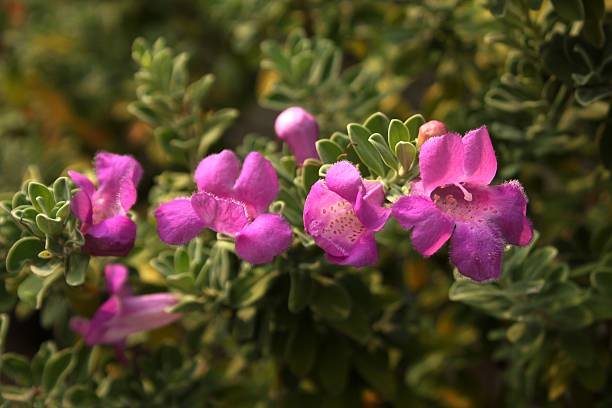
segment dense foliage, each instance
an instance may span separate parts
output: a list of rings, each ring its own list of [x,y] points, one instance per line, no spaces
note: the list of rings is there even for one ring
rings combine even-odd
[[[602,0],[374,1],[204,0],[95,2],[91,1],[5,0],[0,8],[0,406],[285,406],[289,407],[420,406],[610,406],[612,402],[612,108],[612,3]],[[486,124],[495,150],[497,173],[491,190],[511,179],[520,181],[530,201],[526,211],[535,232],[526,246],[504,245],[500,279],[481,282],[467,278],[466,267],[446,246],[426,258],[400,216],[377,213],[385,228],[368,230],[376,239],[377,261],[364,266],[326,254],[304,215],[314,204],[307,198],[325,177],[331,186],[338,160],[353,163],[364,180],[376,180],[383,187],[387,210],[413,192],[427,147],[417,139],[422,124],[436,119],[460,135]],[[189,223],[159,209],[186,196],[256,203],[276,177],[279,193],[240,225],[196,224],[193,239],[164,235],[164,221]],[[255,162],[257,192],[236,187],[224,197],[212,181],[203,182],[197,164],[226,149],[235,150],[244,175]],[[320,129],[315,155],[302,160],[274,122],[279,111],[296,105],[311,113]],[[110,310],[140,332],[118,341],[108,332],[96,333],[98,310]],[[275,233],[246,250],[242,243],[264,219],[275,220]],[[122,239],[106,243],[100,226],[113,217],[120,217]],[[286,227],[292,234],[282,251],[265,247],[283,236]],[[121,181],[105,174],[104,160],[120,169]],[[120,196],[120,208],[103,203]],[[96,155],[101,150],[134,157]],[[260,261],[260,256],[274,252],[273,260]]]

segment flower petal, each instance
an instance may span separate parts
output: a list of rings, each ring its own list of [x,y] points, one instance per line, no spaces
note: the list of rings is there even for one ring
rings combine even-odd
[[[306,199],[304,207],[304,224],[305,230],[325,252],[333,256],[342,257],[348,256],[352,249],[357,243],[366,229],[357,217],[350,203],[339,195],[327,188],[327,184],[323,180],[319,180],[312,187]]]
[[[74,317],[72,318],[71,318],[69,323],[71,330],[72,330],[77,333],[82,337],[84,338],[86,337],[90,327],[90,321],[86,319],[78,317]]]
[[[411,241],[414,248],[420,253],[425,256],[430,256],[436,252],[451,236],[453,229],[453,222],[447,215],[440,211],[434,203],[426,197],[420,196],[404,196],[397,201],[393,207],[393,215],[398,221],[403,228],[408,229],[413,228],[411,235]]]
[[[113,344],[126,338],[128,335],[140,332],[152,330],[166,325],[180,318],[182,315],[175,313],[169,313],[165,310],[177,303],[177,299],[173,294],[167,293],[158,293],[154,294],[137,296],[129,296],[117,301],[117,306],[113,311],[112,318],[100,322],[98,335],[96,339],[98,343]],[[97,318],[100,311],[95,314]],[[118,299],[115,297],[108,300],[114,299]]]
[[[199,191],[207,191],[216,195],[223,196],[231,195],[233,186],[240,172],[240,163],[235,153],[229,150],[224,150],[219,153],[210,155],[204,158],[197,166],[194,177]]]
[[[434,137],[425,142],[421,148],[419,159],[420,173],[425,193],[428,195],[437,187],[462,181],[463,176],[464,150],[461,138],[458,134],[453,133],[449,133],[442,136]]]
[[[135,204],[137,197],[137,192],[136,187],[142,176],[142,169],[139,163],[130,156],[120,155],[103,152],[97,154],[95,160],[96,173],[98,180],[98,189],[92,194],[93,222],[97,223],[117,215],[124,215]]]
[[[89,322],[84,338],[88,345],[103,344],[112,344],[119,339],[109,339],[106,335],[109,323],[116,319],[120,310],[120,301],[118,297],[112,296],[100,306],[93,317]],[[77,324],[81,324],[77,320]]]
[[[234,188],[234,197],[238,200],[246,203],[253,207],[258,213],[265,212],[277,195],[279,188],[278,177],[270,161],[258,152],[251,152],[245,158],[240,175],[236,181]]]
[[[128,277],[129,273],[127,268],[123,265],[119,264],[107,264],[104,270],[107,290],[108,290],[110,294],[120,296],[126,296],[130,294],[131,290],[128,284]]]
[[[259,264],[271,262],[273,258],[286,250],[290,245],[292,241],[292,231],[290,226],[284,218],[277,214],[262,214],[256,218],[253,222],[245,226],[236,236],[236,251],[239,257],[253,264]]]
[[[488,185],[493,179],[496,173],[497,167],[497,163],[494,150],[486,127],[483,126],[477,129],[472,130],[465,135],[462,140],[464,148],[464,181],[476,184]]]
[[[70,202],[71,211],[81,223],[81,227],[82,231],[86,231],[92,223],[93,212],[91,200],[91,197],[87,195],[85,191],[81,190],[76,193],[73,197]]]
[[[95,256],[124,256],[128,254],[133,247],[136,235],[136,225],[129,217],[122,215],[118,215],[91,226],[85,235],[86,241],[83,249],[88,253]]]
[[[501,274],[501,267],[503,254],[504,242],[497,232],[485,223],[477,223],[457,222],[455,230],[451,239],[450,252],[450,257],[451,261],[457,268],[461,274],[479,282],[499,278]]]
[[[492,186],[488,188],[493,213],[492,220],[498,227],[504,239],[509,243],[515,245],[526,245],[531,241],[533,234],[532,226],[526,215],[527,198],[522,187],[518,181],[511,181],[500,185]]]
[[[378,231],[383,228],[391,213],[391,209],[381,205],[380,195],[383,190],[382,183],[378,183],[380,187],[378,188],[372,188],[366,193],[365,189],[361,189],[358,194],[354,207],[355,212],[361,223],[370,231]],[[384,199],[384,191],[382,195]]]
[[[143,170],[139,162],[129,155],[121,155],[105,152],[101,152],[96,155],[95,159],[96,177],[97,177],[99,186],[106,184],[111,184],[115,183],[119,180],[128,179],[135,185],[139,183],[143,173]]]
[[[325,180],[328,189],[337,194],[352,204],[354,204],[359,191],[363,186],[362,180],[359,172],[353,164],[347,161],[341,161],[334,164],[328,169]]]
[[[207,192],[201,192],[193,195],[191,199],[191,204],[194,211],[200,219],[202,225],[217,232],[235,236],[250,220],[246,204],[230,198],[222,198]]]
[[[95,187],[89,178],[84,175],[80,173],[75,171],[69,170],[67,173],[71,178],[75,185],[88,196],[91,197],[95,191]]]
[[[378,255],[375,238],[373,234],[364,234],[347,256],[340,257],[334,256],[328,253],[326,254],[326,258],[329,262],[340,265],[347,265],[357,267],[361,267],[370,266],[376,264],[378,260]]]
[[[180,245],[188,242],[196,237],[206,225],[200,218],[194,210],[190,198],[178,198],[171,201],[164,203],[155,210],[155,216],[157,220],[157,230],[161,240],[169,244]]]

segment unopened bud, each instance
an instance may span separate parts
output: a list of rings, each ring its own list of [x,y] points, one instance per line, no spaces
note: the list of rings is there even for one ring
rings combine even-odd
[[[425,123],[419,127],[418,137],[417,142],[417,148],[419,148],[429,139],[436,136],[440,136],[448,133],[448,129],[444,123],[436,120],[432,120]]]
[[[316,142],[319,136],[319,127],[315,117],[301,107],[290,107],[279,114],[275,122],[275,130],[279,138],[287,143],[297,162],[301,165],[307,158],[320,159],[316,149]]]

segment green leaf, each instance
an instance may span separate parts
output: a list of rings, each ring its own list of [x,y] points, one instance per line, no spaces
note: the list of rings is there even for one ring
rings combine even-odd
[[[49,236],[55,236],[60,234],[63,230],[63,221],[59,218],[50,218],[45,214],[39,213],[36,217],[36,224],[40,230],[44,233]]]
[[[605,0],[581,0],[584,7],[585,16],[584,23],[581,33],[583,37],[593,45],[597,47],[602,47],[606,41],[604,29],[605,4]]]
[[[190,270],[190,258],[188,253],[186,249],[182,247],[178,247],[174,254],[174,273],[188,273]]]
[[[316,376],[323,386],[326,392],[332,395],[340,395],[345,389],[348,377],[349,369],[350,348],[346,342],[342,337],[335,337],[330,339],[326,339],[321,343],[319,348],[316,369]]]
[[[335,132],[331,135],[330,140],[340,146],[342,150],[346,149],[350,142],[349,136],[345,134],[340,132]]]
[[[410,142],[410,134],[407,126],[398,119],[393,119],[390,123],[388,130],[388,144],[391,150],[395,150],[398,143],[402,141],[405,142]]]
[[[290,288],[288,300],[288,308],[293,313],[297,313],[299,312],[308,305],[311,299],[313,291],[313,281],[308,272],[297,269],[290,269]]]
[[[90,407],[97,406],[99,400],[94,391],[87,386],[82,384],[77,384],[72,386],[68,389],[64,395],[63,406],[70,408]]]
[[[370,143],[375,146],[382,158],[384,163],[390,168],[397,170],[399,169],[399,164],[397,160],[395,155],[392,153],[382,135],[377,132],[369,137]]]
[[[317,340],[315,328],[301,320],[290,334],[286,346],[285,357],[292,372],[299,377],[305,377],[311,369],[315,360],[317,345]]]
[[[552,0],[552,3],[555,10],[560,17],[568,22],[571,22],[584,19],[585,15],[585,11],[583,5],[582,0]]]
[[[263,53],[267,59],[271,62],[272,67],[276,69],[283,77],[289,77],[291,74],[291,63],[289,58],[285,54],[282,49],[277,42],[269,40],[263,42],[261,46]],[[268,66],[269,68],[271,64],[263,64]]]
[[[599,154],[604,166],[609,170],[612,169],[612,155],[608,153],[612,150],[612,109],[609,109],[608,117],[607,117],[605,125],[601,130],[599,137]]]
[[[400,164],[404,174],[409,171],[412,167],[415,161],[416,155],[416,148],[412,143],[402,141],[397,143],[395,147],[395,154]]]
[[[0,356],[1,356],[4,350],[4,346],[9,327],[10,321],[9,316],[6,314],[0,314]],[[0,294],[4,295],[6,294],[1,292],[0,290]]]
[[[522,322],[518,322],[510,326],[506,332],[506,336],[509,341],[513,343],[516,343],[522,337],[525,332],[526,328],[526,324]]]
[[[593,272],[591,276],[591,282],[592,286],[596,288],[601,293],[608,296],[612,296],[612,268],[608,267],[599,269]]]
[[[55,200],[52,191],[49,190],[49,188],[42,184],[35,182],[30,182],[27,187],[28,195],[32,204],[38,212],[43,212],[49,214],[55,205]]]
[[[369,129],[371,133],[378,133],[382,135],[387,133],[389,125],[389,119],[385,114],[380,112],[376,112],[366,119],[364,126]]]
[[[263,298],[271,285],[278,275],[278,271],[266,271],[259,269],[251,270],[248,274],[243,274],[234,280],[230,288],[229,299],[233,307],[245,307],[250,305]]]
[[[44,278],[56,272],[59,268],[63,268],[63,263],[58,261],[54,262],[50,261],[42,265],[30,265],[31,272],[40,277]]]
[[[170,89],[174,92],[183,92],[187,84],[189,78],[189,74],[187,68],[187,63],[189,59],[189,55],[186,53],[182,53],[175,57],[174,57],[172,70],[170,82]]]
[[[317,160],[311,159],[306,159],[303,164],[302,169],[303,186],[306,192],[309,192],[311,188],[319,179],[319,169],[322,163]]]
[[[313,295],[310,304],[311,309],[316,313],[322,317],[329,320],[342,320],[349,317],[351,309],[351,299],[347,291],[341,286],[328,278],[318,276],[316,280]]]
[[[33,274],[30,274],[19,286],[17,292],[19,298],[26,303],[33,307],[36,307],[38,294],[42,291],[43,287],[43,278]]]
[[[195,279],[193,275],[187,271],[183,273],[173,273],[166,277],[169,286],[177,289],[183,292],[190,293],[196,293],[196,288]]]
[[[28,263],[37,261],[38,259],[37,254],[43,250],[44,250],[44,242],[37,238],[33,237],[24,237],[17,241],[10,249],[7,255],[6,262],[6,268],[9,273],[16,273],[20,271],[22,267]]]
[[[46,293],[48,289],[62,274],[63,268],[56,269],[49,275],[44,278],[42,278],[34,274],[30,274],[17,288],[17,294],[20,299],[32,307],[39,309],[42,305]]]
[[[424,124],[426,119],[420,114],[416,114],[408,118],[404,123],[408,130],[410,137],[410,142],[417,139],[420,126]]]
[[[41,384],[44,390],[48,393],[53,392],[57,384],[63,382],[63,380],[69,373],[72,369],[72,350],[68,349],[63,350],[53,354],[47,361],[44,367]]]
[[[70,185],[69,181],[67,177],[59,177],[53,184],[53,194],[56,202],[64,201],[68,202],[71,198]]]
[[[391,400],[395,397],[396,387],[395,377],[389,369],[387,365],[385,356],[380,351],[374,355],[364,351],[352,354],[352,362],[360,376],[376,390],[381,393],[386,400]]]
[[[68,217],[69,217],[71,213],[70,203],[69,201],[64,203],[58,207],[56,212],[55,213],[56,217],[62,221],[66,221]]]
[[[16,208],[22,205],[28,205],[30,204],[25,193],[19,191],[13,195],[11,202],[11,208]]]
[[[342,150],[340,146],[328,139],[321,139],[316,142],[316,148],[322,162],[326,164],[330,164],[334,163],[338,161],[338,156],[342,155]]]
[[[594,318],[593,314],[587,307],[580,305],[576,306],[571,306],[560,310],[556,313],[552,315],[550,320],[561,330],[575,330],[583,328],[592,323]]]
[[[70,255],[68,262],[68,269],[66,272],[66,283],[71,286],[76,286],[80,285],[84,283],[89,264],[90,256],[85,254],[79,253],[74,253]]]
[[[28,386],[32,385],[32,375],[30,367],[30,362],[23,356],[13,353],[4,353],[0,358],[0,375],[9,379],[19,386]]]
[[[155,127],[160,124],[160,118],[158,114],[154,110],[150,108],[142,102],[133,102],[128,105],[127,109],[129,113],[144,122],[150,125]]]
[[[385,168],[378,150],[368,141],[370,134],[368,129],[358,124],[349,124],[347,128],[351,142],[356,152],[363,164],[373,172],[382,177],[385,175]]]

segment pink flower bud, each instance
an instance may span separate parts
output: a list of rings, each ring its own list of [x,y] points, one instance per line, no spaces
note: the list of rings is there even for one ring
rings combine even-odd
[[[418,135],[417,144],[417,148],[421,147],[423,143],[429,139],[436,136],[440,136],[448,133],[448,129],[444,123],[436,120],[432,120],[427,122],[420,126]]]
[[[290,107],[279,114],[275,122],[275,130],[279,138],[286,142],[300,166],[307,158],[319,158],[315,144],[319,135],[319,126],[314,117],[308,112],[300,107]]]

